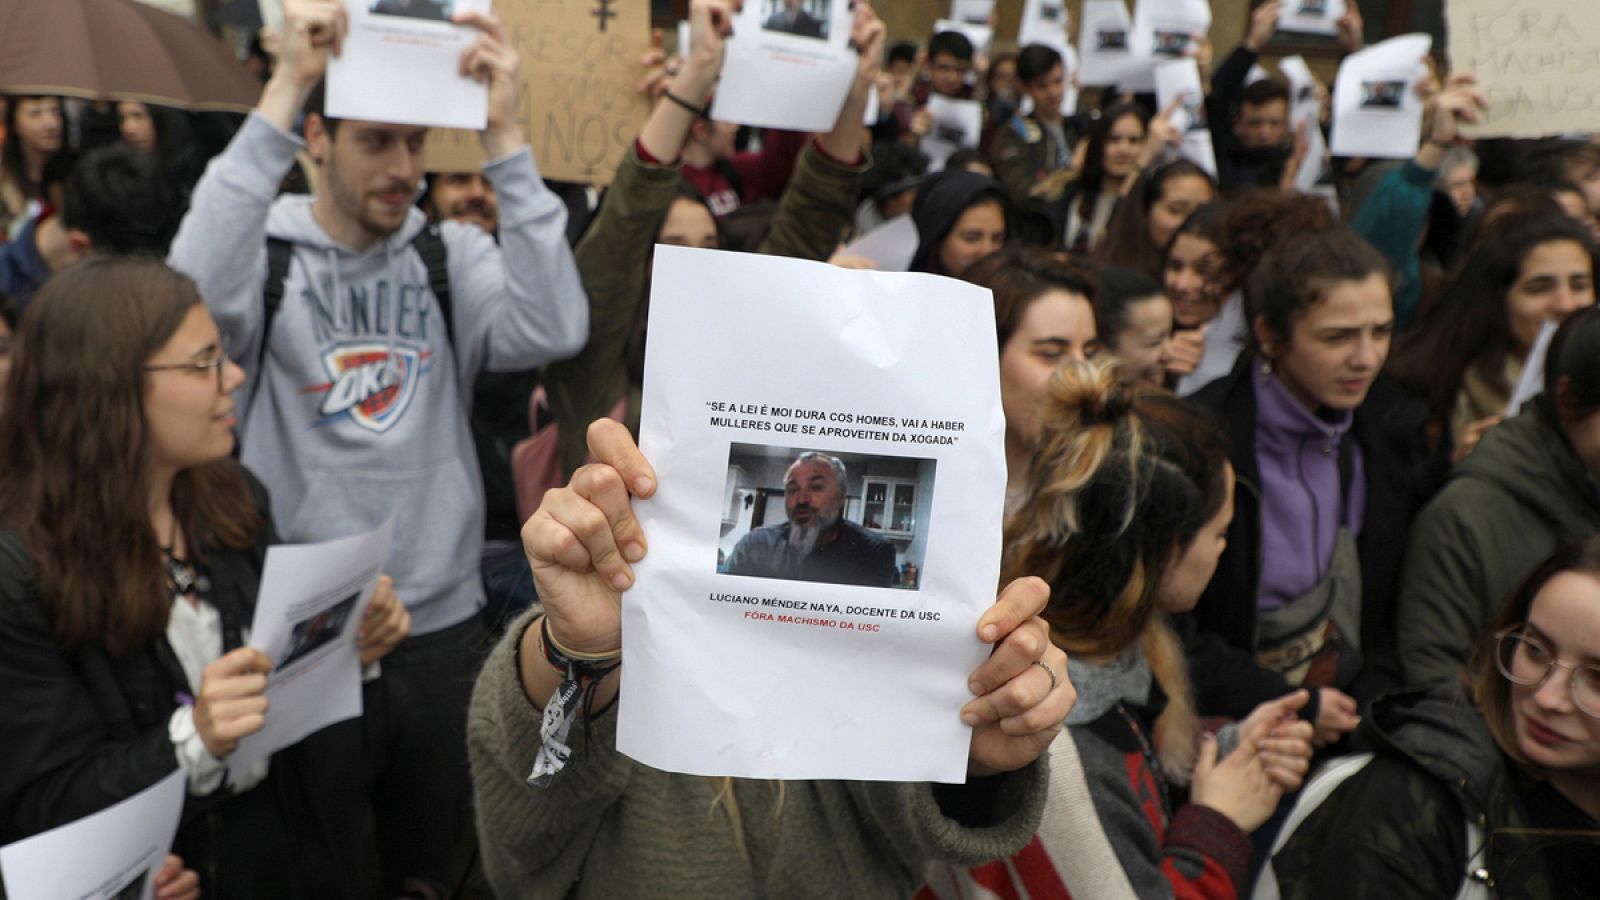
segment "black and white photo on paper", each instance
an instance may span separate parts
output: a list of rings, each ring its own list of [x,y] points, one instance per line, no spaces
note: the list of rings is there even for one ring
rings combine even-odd
[[[144,895],[144,890],[151,873],[147,871],[141,871],[114,893],[107,895],[109,900],[140,900]]]
[[[446,22],[454,12],[455,0],[371,0],[368,10],[372,14],[395,16],[427,21]]]
[[[731,443],[729,448],[716,565],[720,574],[884,588],[919,589],[922,580],[935,485],[936,460],[786,446]]]
[[[1156,29],[1153,36],[1152,55],[1178,58],[1186,55],[1193,40],[1193,35],[1186,30]]]
[[[317,649],[333,641],[341,635],[360,595],[358,591],[322,610],[307,617],[294,625],[291,631],[289,650],[277,668],[280,672],[293,663],[304,658]]]
[[[831,4],[838,0],[762,0],[762,13],[763,29],[770,32],[824,40],[828,39]]]
[[[1379,80],[1375,81],[1363,81],[1361,85],[1360,109],[1399,109],[1402,105],[1407,83],[1403,80]]]
[[[1128,49],[1127,32],[1124,28],[1096,29],[1096,49],[1100,51],[1116,51]]]

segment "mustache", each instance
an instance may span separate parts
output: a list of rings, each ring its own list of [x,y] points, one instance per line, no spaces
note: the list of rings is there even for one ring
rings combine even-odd
[[[492,215],[486,200],[481,198],[472,198],[455,203],[451,209],[451,215],[457,215],[468,212],[473,212],[488,217]]]

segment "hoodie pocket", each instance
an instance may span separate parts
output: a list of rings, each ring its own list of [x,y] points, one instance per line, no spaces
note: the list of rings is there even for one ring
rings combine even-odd
[[[456,587],[463,578],[477,571],[483,511],[481,495],[460,460],[451,460],[431,466],[407,470],[309,470],[306,493],[286,532],[294,541],[321,541],[354,535],[377,528],[392,513],[396,518],[393,542],[384,571],[395,578],[397,594],[410,607]]]

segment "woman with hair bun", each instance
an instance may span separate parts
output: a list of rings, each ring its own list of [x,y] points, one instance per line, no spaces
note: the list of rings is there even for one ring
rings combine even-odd
[[[1002,579],[1036,575],[1051,585],[1045,613],[1052,641],[1065,652],[1078,700],[1050,749],[1051,789],[1039,833],[1021,854],[965,870],[935,867],[925,895],[944,897],[1011,895],[997,884],[1024,896],[1235,898],[1244,889],[1251,853],[1250,834],[1271,816],[1284,792],[1298,787],[1309,763],[1312,727],[1296,717],[1307,696],[1301,691],[1261,705],[1239,724],[1214,735],[1201,733],[1183,650],[1169,619],[1194,607],[1215,568],[1233,512],[1234,477],[1224,434],[1201,413],[1157,387],[1123,381],[1113,363],[1066,363],[1053,375],[1039,421],[1041,434],[1027,477],[1025,502],[1006,518]]]

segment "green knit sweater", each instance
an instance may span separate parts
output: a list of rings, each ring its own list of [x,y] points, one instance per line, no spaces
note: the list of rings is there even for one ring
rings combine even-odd
[[[615,713],[608,711],[573,727],[573,759],[548,787],[530,787],[525,781],[537,750],[540,712],[523,693],[516,669],[515,648],[532,615],[515,623],[487,661],[476,688],[469,717],[469,744],[484,869],[501,900],[524,898],[848,898],[906,898],[922,881],[925,864],[935,858],[967,865],[1016,853],[1030,840],[1040,820],[1048,776],[1043,759],[1018,772],[956,786],[870,782],[733,780],[740,821],[735,825],[714,798],[723,780],[662,772],[630,760],[615,750]]]

